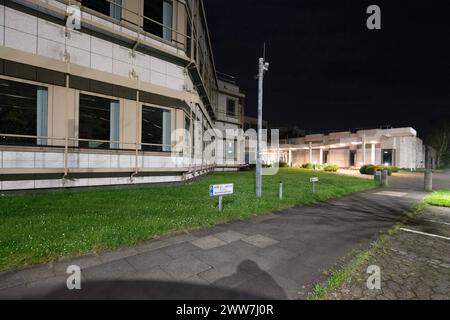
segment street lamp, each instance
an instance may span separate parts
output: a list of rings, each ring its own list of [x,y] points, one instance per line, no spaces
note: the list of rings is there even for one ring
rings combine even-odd
[[[262,152],[261,148],[262,140],[263,121],[262,119],[263,97],[263,87],[264,73],[269,70],[269,63],[265,62],[265,58],[260,58],[259,61],[258,84],[258,125],[257,148],[257,152],[256,175],[256,194],[257,198],[261,198],[262,194]]]

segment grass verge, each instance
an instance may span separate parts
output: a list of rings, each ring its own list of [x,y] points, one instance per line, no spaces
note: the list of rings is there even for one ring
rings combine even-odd
[[[450,207],[450,189],[443,189],[441,190],[435,191],[430,194],[425,198],[425,202],[430,205],[448,207]]]
[[[424,201],[414,207],[405,214],[401,221],[397,223],[391,228],[380,236],[377,240],[371,247],[356,254],[355,258],[352,259],[351,262],[336,270],[331,272],[331,273],[324,283],[314,285],[311,291],[308,295],[308,300],[324,300],[330,292],[342,286],[350,277],[355,270],[370,259],[392,236],[396,234],[405,223],[408,220],[421,213],[427,205]]]
[[[255,199],[255,172],[215,173],[197,182],[187,185],[113,189],[103,189],[26,194],[0,197],[0,270],[7,270],[23,266],[54,261],[60,257],[75,256],[136,245],[140,241],[152,239],[169,233],[205,227],[232,220],[248,218],[255,215],[268,213],[295,205],[312,203],[375,187],[375,182],[351,177],[344,177],[333,174],[296,169],[281,169],[278,175],[263,177],[263,199]],[[218,213],[218,201],[209,197],[209,184],[235,183],[235,193],[224,198],[224,212]],[[315,176],[320,178],[316,194],[311,193],[309,178]],[[281,202],[277,196],[280,179],[284,184],[284,198]]]

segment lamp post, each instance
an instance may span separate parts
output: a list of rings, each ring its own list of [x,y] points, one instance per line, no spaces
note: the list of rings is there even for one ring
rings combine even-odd
[[[263,126],[262,122],[263,96],[263,87],[264,73],[269,70],[269,63],[265,62],[264,58],[260,58],[259,61],[258,84],[258,124],[257,147],[256,180],[256,194],[257,198],[261,198],[262,194],[262,152],[261,148],[262,140],[262,134]]]

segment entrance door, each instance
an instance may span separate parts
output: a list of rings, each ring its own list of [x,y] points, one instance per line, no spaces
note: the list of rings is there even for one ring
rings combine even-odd
[[[349,155],[349,166],[351,167],[355,167],[356,163],[356,150],[350,150]]]
[[[394,156],[394,150],[392,149],[383,149],[382,152],[382,161],[383,165],[390,166],[392,166],[394,163],[394,159],[393,154]]]

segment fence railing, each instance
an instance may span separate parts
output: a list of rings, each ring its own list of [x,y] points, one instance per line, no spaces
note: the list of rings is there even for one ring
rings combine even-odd
[[[205,159],[204,155],[207,150],[202,150],[201,155],[193,154],[192,151],[198,148],[191,146],[187,146],[160,144],[128,142],[107,140],[91,139],[68,137],[58,137],[29,135],[7,134],[0,133],[0,148],[8,146],[15,147],[25,147],[58,148],[63,149],[63,160],[64,178],[68,175],[70,170],[75,168],[69,166],[69,155],[74,153],[73,150],[85,150],[95,151],[127,152],[134,151],[135,160],[134,165],[127,168],[122,167],[119,169],[129,169],[133,176],[137,175],[141,171],[145,169],[143,160],[139,166],[139,157],[150,154],[150,156],[161,152],[157,151],[147,151],[144,147],[161,148],[162,152],[171,153],[171,156],[176,156],[184,159],[188,158],[189,162],[186,168],[188,173],[194,173],[198,171],[209,171],[216,167],[216,159]],[[119,146],[119,148],[98,148],[80,147],[78,142],[97,143],[113,146]],[[30,144],[16,142],[19,140],[36,140],[36,143]],[[37,144],[38,140],[47,142],[51,140],[52,144]],[[197,160],[201,160],[201,165],[197,164]],[[111,172],[118,168],[111,167]],[[44,150],[44,152],[52,152],[49,150]],[[125,146],[131,146],[127,149]],[[178,152],[173,150],[180,150]],[[6,141],[9,139],[11,142]]]

